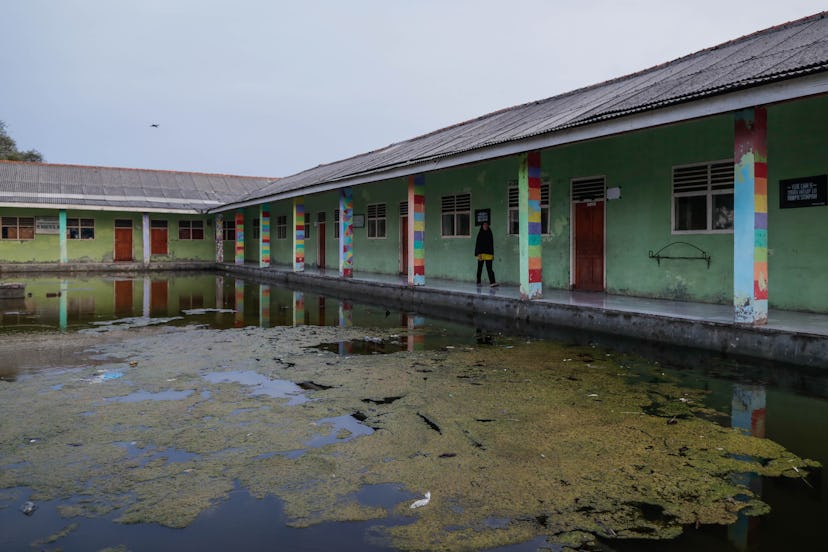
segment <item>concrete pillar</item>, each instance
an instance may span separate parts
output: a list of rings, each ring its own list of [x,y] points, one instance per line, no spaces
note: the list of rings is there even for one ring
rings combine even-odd
[[[767,145],[767,116],[764,106],[735,112],[734,176],[734,296],[735,322],[741,324],[762,325],[767,323],[768,311],[768,249]]]
[[[142,218],[142,240],[143,262],[146,266],[150,263],[151,257],[151,243],[150,218],[148,213],[143,213]]]
[[[525,300],[538,298],[542,297],[541,214],[540,204],[541,200],[541,178],[540,151],[533,151],[521,155],[518,180],[519,204],[519,244],[520,266],[520,297]]]
[[[259,267],[269,267],[271,262],[270,241],[270,217],[269,206],[266,204],[262,204],[259,208],[260,231],[259,242]]]
[[[425,251],[424,247],[425,227],[425,176],[421,174],[408,177],[408,205],[409,209],[408,228],[408,281],[409,285],[421,286],[425,285]]]
[[[339,271],[340,277],[349,278],[353,276],[353,228],[352,224],[353,214],[353,202],[352,189],[348,187],[340,190],[339,208],[340,212],[339,228]]]
[[[218,263],[224,263],[223,230],[223,213],[218,213],[215,217],[215,245],[216,249],[215,260]]]
[[[244,224],[244,215],[243,211],[237,211],[235,214],[235,252],[234,261],[236,265],[243,265],[245,258],[245,247]]]
[[[300,272],[304,271],[305,265],[305,220],[304,197],[298,197],[293,199],[293,218],[294,238],[293,242],[294,260],[294,272]]]
[[[59,222],[59,253],[60,263],[64,264],[68,262],[67,233],[67,214],[65,209],[61,209],[58,216]]]
[[[60,331],[66,331],[68,324],[68,280],[63,279],[60,281],[59,304],[59,327]]]
[[[143,279],[142,311],[142,316],[145,318],[149,318],[151,313],[151,279],[146,275]]]

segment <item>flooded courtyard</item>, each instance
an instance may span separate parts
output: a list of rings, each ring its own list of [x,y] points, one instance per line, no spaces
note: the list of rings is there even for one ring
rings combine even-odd
[[[645,347],[593,335],[551,340],[501,330],[448,324],[418,315],[219,276],[203,274],[131,278],[33,278],[27,281],[28,298],[0,307],[0,547],[5,550],[226,550],[323,550],[741,550],[813,549],[822,546],[821,522],[828,518],[822,465],[828,460],[828,374],[780,366],[746,365],[700,353],[658,354]]]

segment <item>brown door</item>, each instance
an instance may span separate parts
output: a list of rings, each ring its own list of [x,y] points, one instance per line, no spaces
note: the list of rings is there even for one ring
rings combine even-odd
[[[153,220],[151,223],[150,242],[151,240],[151,255],[164,255],[168,254],[168,225],[166,220]]]
[[[408,215],[400,217],[400,274],[407,275],[408,273],[408,249],[409,245],[408,226]]]
[[[575,203],[575,278],[574,287],[579,290],[604,291],[604,201],[588,202]]]
[[[133,233],[131,220],[115,220],[115,254],[114,259],[116,262],[121,261],[133,261]]]
[[[325,269],[326,265],[326,225],[324,219],[317,222],[318,239],[317,264],[320,269]],[[319,213],[319,215],[324,215],[324,213]]]

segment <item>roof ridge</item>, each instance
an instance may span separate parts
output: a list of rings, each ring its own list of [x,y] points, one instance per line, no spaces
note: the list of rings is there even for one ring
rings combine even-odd
[[[157,173],[182,174],[210,176],[216,176],[253,179],[262,180],[278,181],[282,177],[238,175],[223,173],[212,173],[197,171],[185,171],[161,169],[104,166],[96,165],[85,165],[65,163],[57,163],[37,162],[6,160],[0,159],[0,163],[7,164],[53,167],[67,167],[85,169],[101,169],[119,171],[135,171]]]

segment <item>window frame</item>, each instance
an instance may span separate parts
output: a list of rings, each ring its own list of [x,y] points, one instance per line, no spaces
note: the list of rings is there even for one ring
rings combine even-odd
[[[519,192],[517,180],[510,180],[507,185],[507,235],[514,236],[519,236],[519,198]],[[550,236],[550,200],[551,186],[548,181],[541,181],[541,202],[540,206],[541,216],[541,235]],[[513,213],[517,220],[517,227],[513,233]],[[512,195],[518,196],[514,198],[514,203]]]
[[[472,199],[470,191],[462,193],[450,194],[441,196],[441,208],[440,212],[441,220],[441,238],[470,238],[472,230]],[[468,234],[460,234],[458,230],[459,226],[458,222],[464,215],[467,219]],[[446,216],[452,217],[453,223],[452,233],[446,233]],[[458,199],[468,204],[467,209],[458,208]],[[447,205],[450,201],[451,205]]]
[[[735,181],[734,160],[730,158],[704,162],[676,165],[671,168],[671,197],[670,201],[671,221],[671,235],[709,234],[733,234],[734,230],[733,219],[728,228],[715,228],[714,215],[714,197],[719,196],[730,196],[730,216],[732,220],[734,211]],[[679,221],[677,200],[693,197],[703,197],[705,206],[705,228],[687,229],[676,229]],[[677,184],[682,185],[676,182],[677,171],[706,168],[706,178],[705,189],[697,189],[676,192]],[[723,180],[719,177],[717,185],[714,175],[714,171],[725,171],[725,166],[729,168],[729,187],[723,187]],[[702,184],[698,183],[694,187],[700,188]]]
[[[202,241],[205,239],[204,224],[204,220],[190,219],[178,220],[178,241]],[[196,237],[198,233],[200,233],[200,237]]]
[[[366,206],[366,234],[368,239],[387,239],[387,203],[373,203]]]
[[[66,238],[70,240],[95,240],[95,220],[91,218],[80,218],[75,217],[66,219]],[[87,237],[84,237],[84,230],[88,230],[91,229],[91,237],[87,231]],[[73,231],[77,234],[72,236]]]
[[[222,241],[236,241],[236,224],[234,219],[224,219],[222,222]]]
[[[280,240],[286,240],[288,234],[287,230],[288,224],[288,215],[275,215],[275,239]]]
[[[340,209],[335,209],[334,212],[334,235],[335,240],[340,238]]]
[[[0,240],[23,241],[31,241],[35,239],[35,217],[2,216],[0,219]],[[31,233],[30,237],[21,237],[21,229],[30,229]],[[12,228],[14,228],[15,237],[9,237],[8,229]],[[31,224],[22,225],[20,221],[31,221]],[[14,221],[13,225],[11,222],[12,218]]]

